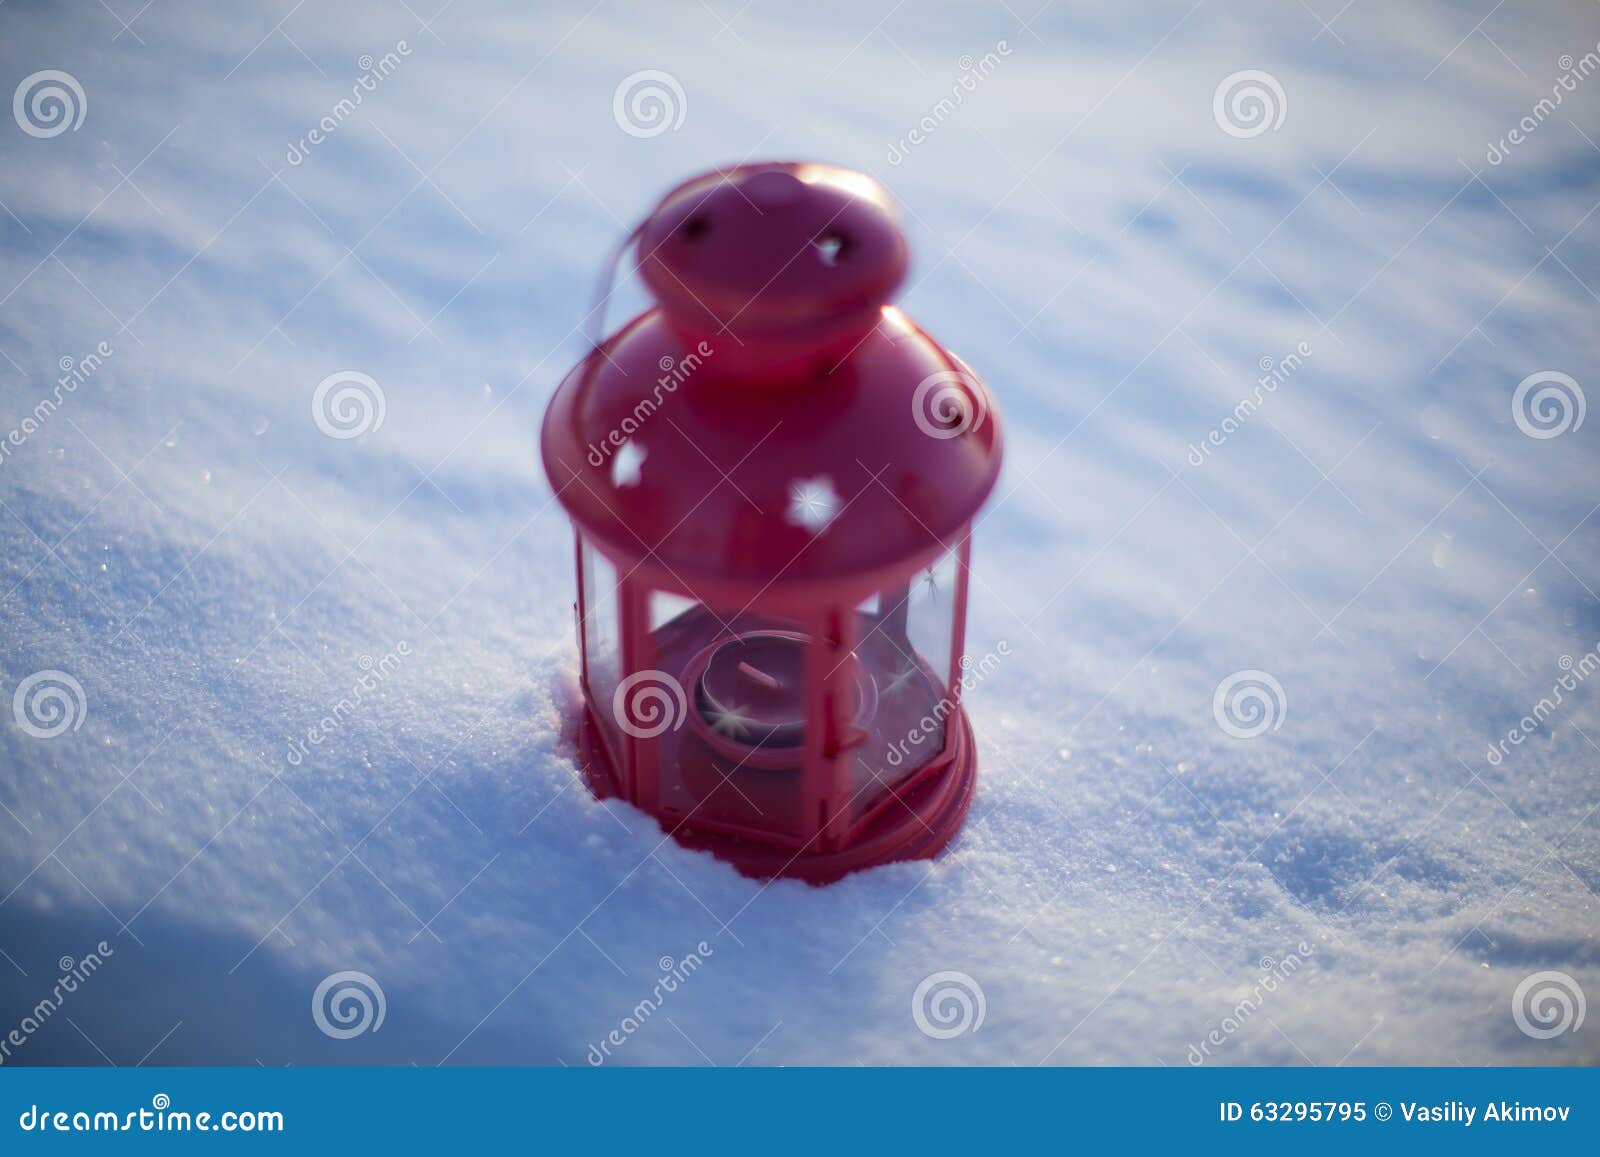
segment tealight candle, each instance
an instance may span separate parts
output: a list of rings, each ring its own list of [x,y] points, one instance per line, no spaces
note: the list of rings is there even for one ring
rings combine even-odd
[[[809,641],[804,635],[767,630],[748,632],[722,642],[712,653],[699,680],[697,703],[701,716],[712,731],[730,740],[759,747],[798,747],[802,742],[805,719],[805,653]]]

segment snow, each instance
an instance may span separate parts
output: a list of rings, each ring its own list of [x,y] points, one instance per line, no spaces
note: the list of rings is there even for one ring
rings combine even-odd
[[[424,5],[155,4],[124,27],[103,6],[6,5],[0,77],[63,69],[85,90],[85,122],[52,138],[0,132],[0,438],[105,341],[111,351],[0,464],[0,693],[51,670],[82,684],[77,728],[41,739],[0,715],[0,1035],[52,990],[60,957],[114,953],[6,1063],[589,1063],[590,1047],[659,999],[605,1056],[614,1064],[1186,1064],[1213,1030],[1206,1063],[1594,1063],[1593,1028],[1538,1039],[1518,1029],[1512,994],[1530,974],[1555,970],[1600,995],[1600,699],[1591,680],[1522,726],[1600,644],[1600,425],[1532,438],[1513,420],[1512,395],[1528,375],[1555,370],[1594,394],[1600,272],[1600,78],[1581,78],[1548,116],[1534,108],[1600,39],[1594,6],[1145,3],[1091,16],[1060,5],[737,5]],[[583,348],[584,313],[607,250],[676,179],[745,156],[815,156],[877,172],[903,204],[917,259],[902,305],[985,375],[1006,423],[1008,464],[977,534],[968,651],[1008,654],[969,693],[983,770],[972,816],[948,853],[820,888],[754,881],[664,840],[647,817],[587,796],[560,741],[560,703],[574,679],[572,542],[537,465],[535,431],[552,388]],[[309,1008],[318,985],[337,972],[364,972],[384,993],[382,1030],[331,1038]],[[1212,113],[1219,84],[1245,69],[1268,72],[1283,89],[1281,125],[1225,132]],[[666,122],[625,132],[612,117],[618,86],[646,69],[668,73]],[[1275,726],[1212,709],[1220,684],[1256,672]],[[956,1033],[912,997],[955,983],[982,1027]],[[1269,371],[1281,380],[1235,425],[1234,409]],[[312,404],[362,385],[380,388],[336,413]]]

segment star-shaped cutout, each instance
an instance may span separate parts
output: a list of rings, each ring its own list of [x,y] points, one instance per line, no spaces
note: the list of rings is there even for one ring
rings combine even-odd
[[[611,478],[613,486],[620,487],[637,485],[640,481],[642,464],[647,456],[647,451],[632,440],[627,440],[617,451],[612,461]]]
[[[821,476],[811,479],[800,479],[790,484],[787,520],[815,534],[823,531],[837,515],[841,505],[839,497],[828,477]]]

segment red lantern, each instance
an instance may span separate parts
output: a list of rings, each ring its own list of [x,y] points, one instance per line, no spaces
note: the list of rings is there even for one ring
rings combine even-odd
[[[999,474],[1002,441],[988,393],[972,371],[888,303],[907,273],[908,247],[886,192],[865,175],[821,164],[761,163],[708,173],[669,192],[635,233],[641,277],[659,303],[600,344],[558,387],[544,420],[541,448],[548,477],[576,527],[583,706],[580,751],[591,788],[652,813],[682,844],[710,850],[752,876],[795,876],[818,884],[884,861],[933,856],[959,829],[975,787],[975,741],[960,702],[971,523]]]

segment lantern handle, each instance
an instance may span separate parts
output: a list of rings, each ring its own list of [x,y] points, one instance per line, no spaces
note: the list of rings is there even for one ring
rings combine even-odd
[[[605,312],[614,288],[618,268],[627,251],[640,237],[649,218],[647,218],[631,230],[611,251],[604,264],[593,303],[584,320],[583,331],[588,348],[581,363],[580,391],[587,392],[600,359],[604,356],[604,347],[612,339],[603,336]]]
[[[585,317],[584,332],[590,355],[598,352],[604,343],[603,339],[605,311],[613,291],[618,269],[626,252],[640,237],[649,218],[647,218],[633,228],[611,251],[602,267],[602,273],[592,305]]]

